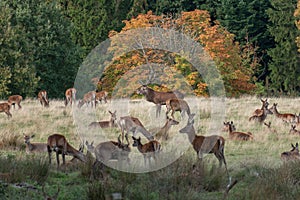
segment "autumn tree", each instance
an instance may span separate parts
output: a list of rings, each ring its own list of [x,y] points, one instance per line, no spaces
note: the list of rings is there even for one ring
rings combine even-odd
[[[298,29],[299,31],[300,29],[300,0],[298,0],[297,5],[297,7],[294,13],[294,15],[296,19],[296,20],[295,22]],[[300,35],[299,33],[296,39],[296,43],[298,47],[298,51],[300,52]]]

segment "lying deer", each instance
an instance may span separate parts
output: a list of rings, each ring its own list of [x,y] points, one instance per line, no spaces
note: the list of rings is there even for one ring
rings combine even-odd
[[[0,103],[0,112],[5,112],[7,114],[8,118],[12,117],[12,114],[10,112],[11,105],[9,103],[5,102],[4,103]]]
[[[273,114],[273,113],[269,108],[268,110],[267,105],[265,105],[262,110],[262,112],[257,115],[258,114],[252,115],[249,119],[249,121],[255,121],[260,123],[261,124],[263,123],[266,118],[268,114]]]
[[[81,152],[77,150],[68,143],[65,137],[65,136],[58,134],[53,134],[48,137],[47,146],[48,153],[49,157],[49,162],[51,165],[51,155],[52,151],[56,151],[57,167],[59,167],[59,154],[62,154],[63,164],[65,164],[65,155],[73,156],[74,157],[82,161],[82,162],[86,162],[86,156]]]
[[[47,91],[45,90],[41,90],[38,94],[38,100],[39,100],[41,105],[44,107],[49,107],[49,102],[47,94]]]
[[[24,141],[26,145],[26,152],[29,153],[35,153],[48,152],[47,145],[47,143],[32,143],[31,144],[30,139],[36,136],[34,135],[30,135],[32,136],[26,135],[23,133],[24,139]]]
[[[193,146],[193,147],[196,152],[198,157],[199,157],[200,161],[202,161],[203,155],[205,153],[214,153],[214,154],[219,161],[220,168],[223,162],[224,163],[227,174],[229,178],[230,179],[224,154],[225,140],[222,136],[216,135],[207,136],[197,135],[194,126],[194,119],[189,119],[187,125],[178,132],[182,133],[186,133],[190,142]]]
[[[300,135],[300,131],[296,129],[296,125],[291,125],[291,128],[289,132],[291,134]]]
[[[66,106],[70,103],[71,106],[72,104],[73,99],[75,102],[76,100],[76,92],[77,92],[75,88],[70,88],[66,90],[65,95],[65,106]]]
[[[298,147],[298,143],[297,142],[295,146],[292,144],[291,143],[292,149],[289,151],[281,153],[281,159],[285,161],[292,160],[299,160],[300,158],[300,156]]]
[[[183,94],[182,94],[179,92],[161,92],[155,91],[145,85],[143,85],[139,88],[138,88],[136,92],[137,94],[141,94],[145,96],[147,101],[151,102],[155,104],[157,108],[156,111],[156,117],[158,117],[160,113],[161,109],[161,105],[166,105],[166,101],[169,99],[178,99],[176,98],[182,99],[184,98]]]
[[[156,156],[161,150],[161,145],[158,141],[154,140],[150,141],[150,142],[143,144],[141,142],[141,138],[136,138],[133,136],[132,135],[133,143],[133,147],[137,147],[140,153],[142,153],[144,157],[144,163],[146,166],[146,162],[147,158],[149,160],[148,162],[150,165],[150,160],[152,156],[155,162],[156,160]]]
[[[95,101],[94,103],[96,108],[97,102],[103,103],[101,102],[104,101],[104,103],[107,103],[107,99],[108,93],[105,91],[99,91],[101,92],[96,92],[95,95]]]
[[[122,116],[118,122],[120,129],[121,127],[122,135],[122,143],[124,140],[124,134],[126,129],[125,139],[126,138],[128,145],[129,143],[128,136],[129,132],[133,132],[133,136],[136,136],[137,133],[140,132],[150,141],[154,139],[154,138],[150,132],[148,132],[138,118],[133,117],[129,116],[124,116],[123,118]]]
[[[79,101],[78,106],[80,109],[85,103],[88,107],[89,103],[91,103],[91,107],[93,107],[93,102],[95,101],[95,97],[96,93],[95,91],[89,91],[88,93],[84,94],[84,95],[83,99]]]
[[[174,114],[177,110],[178,111],[181,113],[181,117],[184,118],[184,112],[185,114],[186,112],[190,119],[192,116],[189,105],[188,104],[185,100],[175,98],[177,99],[168,99],[166,102],[166,109],[167,107],[166,116],[172,109],[171,115],[174,120]]]
[[[20,110],[22,108],[20,104],[23,99],[24,98],[20,95],[11,95],[13,96],[9,96],[8,101],[8,102],[11,106],[12,104],[15,110],[15,104],[17,104]]]
[[[167,116],[166,122],[162,128],[155,134],[155,138],[158,140],[160,140],[162,137],[162,140],[167,140],[169,139],[169,135],[168,132],[172,125],[178,125],[179,123],[179,122],[175,120],[170,118]]]
[[[272,111],[276,117],[287,123],[295,123],[297,120],[297,118],[295,114],[287,113],[282,114],[278,112],[277,107],[278,104],[276,103],[274,103],[272,107],[270,109],[271,113]]]
[[[252,133],[248,132],[247,133],[243,132],[237,132],[233,130],[234,125],[232,121],[230,122],[223,122],[225,127],[226,125],[228,128],[229,135],[229,139],[238,140],[245,140],[243,141],[253,140],[253,137]]]
[[[90,128],[95,128],[99,127],[104,128],[109,128],[118,127],[117,122],[116,111],[113,112],[109,111],[108,112],[110,113],[111,117],[109,121],[103,121],[95,122],[91,122],[89,125]]]
[[[275,133],[277,134],[277,130],[271,127],[271,122],[270,121],[267,123],[264,122],[264,124],[268,129],[270,132]]]

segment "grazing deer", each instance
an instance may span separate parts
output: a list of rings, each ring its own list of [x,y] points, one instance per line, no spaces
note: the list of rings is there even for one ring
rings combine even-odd
[[[105,121],[93,122],[89,124],[90,129],[91,128],[95,128],[99,127],[104,128],[109,128],[118,127],[117,122],[116,111],[113,112],[109,111],[108,112],[110,113],[111,117],[109,121]]]
[[[262,105],[261,109],[256,109],[253,113],[252,115],[255,116],[259,116],[263,114],[263,111],[264,107],[268,108],[269,104],[267,99],[263,100],[264,99],[260,99],[262,103]]]
[[[43,107],[49,107],[49,102],[47,94],[47,91],[45,90],[41,90],[38,94],[38,99]]]
[[[174,120],[174,115],[175,111],[179,111],[181,114],[182,119],[184,116],[185,111],[189,117],[190,119],[192,116],[190,110],[190,108],[188,104],[185,100],[175,98],[177,99],[168,99],[166,102],[166,109],[167,107],[166,116],[172,109],[172,111],[171,115]]]
[[[281,159],[285,161],[292,160],[299,160],[300,158],[300,156],[298,147],[298,143],[297,142],[295,146],[292,144],[291,143],[292,149],[289,151],[281,153]]]
[[[297,121],[297,119],[295,118],[297,118],[295,114],[288,113],[282,114],[278,112],[277,107],[278,104],[276,103],[274,103],[272,107],[271,106],[270,111],[274,113],[274,114],[277,118],[282,119],[283,122],[288,123],[293,123]]]
[[[75,88],[70,88],[66,90],[65,95],[65,106],[66,106],[70,103],[71,106],[72,104],[73,99],[75,102],[76,100],[76,92],[77,92]]]
[[[107,100],[108,92],[104,91],[99,91],[101,92],[96,92],[95,95],[95,103],[94,101],[95,107],[96,107],[98,100],[101,104],[103,99],[104,103],[107,103]]]
[[[255,121],[260,123],[261,124],[263,123],[266,118],[268,114],[273,114],[273,112],[269,109],[267,107],[267,103],[263,108],[261,114],[260,112],[257,116],[256,114],[251,116],[249,119],[249,121]]]
[[[237,132],[233,130],[234,125],[233,122],[233,121],[229,122],[223,122],[224,126],[227,126],[228,128],[229,135],[229,139],[238,140],[245,140],[243,141],[253,140],[253,136],[252,133],[248,132],[247,133],[243,132]]]
[[[150,160],[152,156],[155,162],[156,160],[156,154],[158,154],[161,150],[161,145],[158,141],[154,140],[151,141],[145,144],[142,144],[141,142],[141,138],[136,138],[133,136],[132,135],[133,143],[133,147],[137,147],[140,153],[142,153],[144,157],[144,162],[145,166],[146,164],[147,157],[149,161],[148,162],[150,165]]]
[[[159,140],[162,138],[164,140],[168,140],[169,138],[168,131],[171,127],[173,125],[178,125],[179,123],[179,122],[175,120],[170,118],[167,116],[166,122],[162,128],[155,134],[156,139]]]
[[[296,130],[296,125],[291,125],[291,129],[290,129],[289,133],[292,134],[300,135],[300,131],[298,130]]]
[[[270,121],[267,123],[264,122],[264,125],[267,126],[268,130],[273,133],[276,133],[277,135],[277,130],[272,128],[271,126],[271,122]]]
[[[229,174],[227,168],[227,166],[224,154],[225,140],[222,136],[216,135],[207,136],[197,135],[194,126],[194,119],[189,119],[187,125],[178,132],[182,133],[186,133],[190,142],[193,146],[193,147],[196,152],[198,157],[199,157],[200,161],[202,161],[203,155],[205,153],[214,153],[214,154],[219,161],[219,165],[221,168],[222,163],[224,163],[227,174],[230,180]]]
[[[8,102],[11,106],[12,104],[15,110],[15,104],[17,104],[20,110],[22,108],[20,104],[23,99],[24,98],[20,95],[11,95],[13,96],[9,96],[8,101]]]
[[[158,117],[160,113],[161,109],[161,105],[166,105],[166,101],[169,99],[178,99],[176,98],[182,99],[184,98],[183,94],[177,91],[175,92],[161,92],[155,91],[145,85],[142,85],[141,87],[137,89],[136,93],[139,94],[141,94],[145,96],[147,101],[151,102],[155,104],[157,108],[156,111],[156,117]]]
[[[35,153],[48,152],[47,145],[47,143],[32,143],[31,144],[30,139],[36,136],[34,135],[30,135],[32,136],[25,135],[23,132],[24,140],[24,141],[26,145],[26,152],[29,153]]]
[[[0,112],[5,112],[7,114],[8,118],[12,117],[12,114],[10,112],[11,105],[9,103],[5,102],[4,103],[0,103]]]
[[[91,107],[93,107],[93,102],[95,99],[96,92],[94,91],[89,91],[88,93],[84,94],[84,95],[83,99],[79,101],[78,106],[80,108],[85,104],[88,106],[89,103],[91,103]]]
[[[86,158],[84,154],[81,152],[77,150],[68,143],[65,137],[65,136],[58,134],[53,134],[48,137],[47,146],[48,153],[49,157],[49,162],[51,165],[51,155],[52,151],[56,151],[57,167],[59,167],[59,154],[62,154],[63,164],[65,164],[65,155],[73,156],[74,157],[82,161],[82,162],[86,162]]]
[[[154,139],[154,138],[150,132],[148,132],[138,118],[133,117],[129,116],[123,116],[125,117],[120,117],[120,119],[118,122],[119,127],[121,128],[122,134],[122,143],[124,140],[124,133],[126,129],[125,139],[126,138],[128,145],[129,143],[128,136],[129,132],[133,132],[133,136],[136,136],[137,133],[140,132],[150,141]]]

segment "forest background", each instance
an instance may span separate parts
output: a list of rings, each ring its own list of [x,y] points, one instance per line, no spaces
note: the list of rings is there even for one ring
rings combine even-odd
[[[224,82],[227,96],[253,95],[294,96],[300,96],[300,0],[263,0],[155,0],[89,0],[1,0],[0,6],[0,98],[4,99],[13,94],[19,94],[25,97],[35,97],[39,89],[47,89],[50,98],[63,98],[65,89],[72,87],[79,68],[86,57],[97,45],[111,37],[131,29],[149,27],[158,27],[169,29],[179,30],[188,35],[203,46],[215,62]],[[121,56],[114,58],[114,62],[105,67],[101,77],[91,77],[91,83],[100,90],[106,90],[111,93],[116,83],[128,70],[146,63],[148,61],[166,65],[179,72],[184,76],[197,96],[209,96],[208,87],[197,70],[183,57],[171,53],[146,49],[142,55],[139,51],[133,51]],[[174,85],[178,89],[184,89],[179,86]]]

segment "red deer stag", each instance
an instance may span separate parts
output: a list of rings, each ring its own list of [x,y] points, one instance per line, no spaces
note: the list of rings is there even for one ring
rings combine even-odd
[[[155,137],[158,141],[159,140],[162,138],[162,140],[168,140],[169,138],[168,132],[172,125],[178,125],[179,123],[179,122],[175,120],[170,118],[167,116],[166,122],[162,128],[157,132],[156,131]]]
[[[37,153],[48,152],[47,147],[47,143],[31,143],[30,140],[31,138],[35,137],[35,135],[31,135],[31,136],[23,134],[24,138],[24,141],[26,145],[26,152],[29,153]]]
[[[214,154],[219,161],[219,165],[221,168],[222,163],[224,163],[227,174],[230,180],[229,174],[227,168],[227,166],[224,154],[225,140],[222,136],[216,135],[207,136],[197,135],[194,126],[194,119],[189,119],[187,125],[178,132],[182,133],[186,133],[190,142],[193,146],[193,147],[196,152],[198,157],[199,157],[200,161],[202,161],[203,155],[205,153],[214,153]]]
[[[116,111],[113,112],[109,111],[108,112],[110,113],[111,117],[109,121],[105,121],[93,122],[89,124],[90,129],[91,128],[95,128],[99,127],[104,128],[109,128],[118,127],[117,122]]]
[[[71,107],[72,106],[72,102],[73,100],[76,101],[76,92],[77,92],[75,88],[70,88],[66,90],[65,95],[65,106],[67,106],[70,102]]]
[[[299,160],[300,158],[299,150],[298,148],[298,144],[297,142],[295,146],[292,144],[291,143],[292,149],[289,151],[281,153],[281,158],[283,161],[294,160]]]
[[[264,107],[268,108],[269,104],[267,99],[263,100],[264,99],[260,99],[262,103],[262,105],[261,109],[256,109],[253,113],[252,115],[255,116],[259,116],[263,114],[263,111]]]
[[[84,95],[83,99],[79,101],[78,106],[80,108],[85,104],[88,106],[89,103],[91,103],[91,107],[93,107],[93,102],[95,101],[95,97],[96,93],[95,91],[91,91],[85,94]]]
[[[295,123],[297,120],[297,118],[295,114],[288,113],[282,114],[278,112],[277,107],[278,104],[276,103],[274,103],[272,107],[271,106],[270,111],[274,113],[275,116],[283,121],[283,122],[288,123]]]
[[[273,114],[271,110],[267,108],[267,103],[263,108],[262,112],[257,115],[256,114],[251,116],[249,119],[249,121],[255,121],[260,123],[261,124],[263,123],[266,118],[268,114]]]
[[[300,131],[296,129],[296,125],[291,125],[291,128],[289,132],[291,134],[300,135]]]
[[[81,152],[77,150],[68,143],[65,137],[65,136],[58,134],[53,134],[48,137],[47,147],[49,158],[49,162],[51,165],[51,155],[52,151],[56,151],[57,167],[59,167],[59,154],[62,154],[63,164],[65,164],[65,155],[73,156],[74,157],[82,161],[82,162],[86,162],[86,156]]]
[[[5,102],[4,103],[0,103],[0,112],[5,112],[7,114],[8,118],[12,117],[12,114],[10,112],[11,105],[9,103]]]
[[[48,96],[46,90],[41,90],[38,94],[38,99],[43,107],[49,107],[49,103]]]
[[[252,133],[248,132],[247,133],[243,132],[237,132],[233,130],[234,125],[232,121],[230,122],[223,122],[225,127],[226,125],[228,128],[229,135],[229,139],[236,140],[242,140],[244,141],[253,140],[253,136]]]
[[[172,109],[171,115],[173,119],[175,119],[174,116],[175,111],[179,111],[181,114],[181,118],[184,118],[184,113],[186,112],[189,118],[193,118],[193,115],[195,114],[191,114],[190,108],[188,104],[185,100],[175,98],[177,99],[168,99],[166,102],[166,109],[167,107],[166,116]]]
[[[137,133],[140,132],[150,141],[154,139],[154,138],[150,132],[148,132],[138,118],[133,117],[129,116],[124,116],[123,118],[122,116],[118,122],[120,129],[121,127],[122,135],[122,143],[124,140],[124,133],[126,129],[125,139],[126,138],[128,145],[129,143],[128,136],[129,132],[133,132],[133,136],[136,136]]]
[[[104,103],[107,103],[107,99],[108,93],[105,91],[99,91],[101,92],[96,92],[95,95],[95,102],[94,103],[96,108],[97,102],[103,103],[102,102],[103,99]]]
[[[146,166],[147,162],[146,160],[148,159],[148,163],[150,164],[150,161],[151,157],[153,158],[156,163],[156,156],[161,150],[161,145],[158,141],[154,140],[151,141],[145,144],[142,144],[141,142],[141,138],[136,138],[133,136],[132,135],[133,143],[133,147],[137,147],[140,153],[142,153],[144,157],[144,163]]]
[[[136,93],[139,94],[141,94],[145,96],[147,101],[151,102],[155,104],[157,108],[156,111],[156,117],[158,117],[160,113],[161,109],[161,105],[166,105],[166,101],[169,99],[182,99],[185,97],[181,93],[177,91],[175,92],[161,92],[155,91],[145,85],[142,85],[141,87],[137,89]]]
[[[22,108],[20,104],[23,99],[24,98],[20,95],[11,95],[13,96],[9,96],[8,101],[8,102],[11,106],[12,104],[15,110],[15,104],[17,104],[20,110]]]

